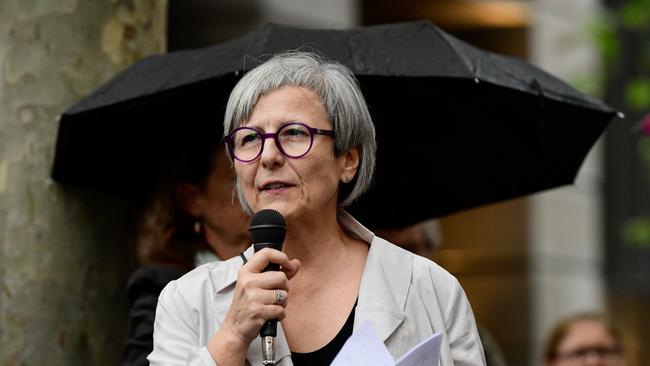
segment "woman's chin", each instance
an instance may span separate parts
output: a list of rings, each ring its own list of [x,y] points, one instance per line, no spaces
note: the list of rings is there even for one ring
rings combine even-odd
[[[265,209],[271,209],[279,212],[286,220],[290,214],[291,215],[292,210],[291,209],[286,203],[282,202],[270,202],[272,203],[268,203],[260,205],[259,205],[258,209],[254,211],[256,212]]]

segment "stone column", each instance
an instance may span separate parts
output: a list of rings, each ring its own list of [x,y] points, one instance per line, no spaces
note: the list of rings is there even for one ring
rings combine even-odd
[[[124,282],[130,264],[127,253],[128,231],[131,227],[132,209],[125,203],[106,195],[58,185],[49,179],[58,124],[57,116],[73,103],[129,64],[148,54],[165,51],[166,0],[98,1],[64,0],[0,0],[0,365],[113,365],[120,364],[125,333]]]
[[[603,214],[602,210],[603,192],[602,146],[599,142],[589,154],[580,171],[574,185],[536,195],[530,199],[530,256],[532,323],[533,352],[530,357],[531,365],[538,364],[545,337],[556,322],[562,318],[577,312],[605,310],[605,287],[603,275]],[[599,10],[599,0],[584,0],[568,2],[560,0],[539,0],[534,2],[535,16],[531,34],[531,61],[590,94],[594,94],[601,71],[600,59],[594,42],[590,37],[589,28],[597,17]]]

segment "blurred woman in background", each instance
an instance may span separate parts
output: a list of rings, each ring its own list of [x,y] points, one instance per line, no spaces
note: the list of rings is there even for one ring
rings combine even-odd
[[[600,314],[588,313],[572,316],[562,321],[551,331],[543,356],[544,366],[564,366],[579,365],[602,366],[622,366],[626,365],[622,344],[621,333],[609,320]]]
[[[149,365],[146,356],[153,350],[153,326],[158,296],[167,283],[178,278],[198,265],[211,261],[228,259],[241,253],[249,244],[247,229],[248,218],[241,209],[238,201],[233,196],[234,175],[223,145],[197,142],[188,147],[177,149],[173,157],[167,159],[161,174],[160,187],[143,214],[136,245],[138,261],[141,266],[131,275],[127,287],[127,298],[129,309],[129,337],[125,351],[125,364],[130,366]]]

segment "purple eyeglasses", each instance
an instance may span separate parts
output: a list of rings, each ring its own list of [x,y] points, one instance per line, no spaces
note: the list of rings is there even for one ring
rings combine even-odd
[[[292,122],[284,125],[274,133],[263,133],[252,127],[241,127],[236,129],[231,133],[223,138],[232,156],[237,160],[243,162],[250,162],[255,160],[261,156],[264,146],[264,141],[268,138],[273,138],[280,152],[286,156],[292,158],[299,158],[304,156],[311,150],[313,143],[314,135],[323,135],[334,137],[336,133],[332,130],[326,130],[312,127],[300,122]]]

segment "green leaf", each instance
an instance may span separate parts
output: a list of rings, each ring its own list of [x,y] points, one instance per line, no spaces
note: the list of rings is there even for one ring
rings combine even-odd
[[[626,85],[625,92],[625,99],[628,106],[633,109],[637,111],[644,111],[650,108],[650,79],[636,79],[631,81]]]
[[[650,23],[650,12],[648,9],[648,1],[644,0],[633,0],[635,1],[630,1],[623,6],[620,11],[620,17],[622,22],[625,27],[633,29],[639,29]]]
[[[646,217],[640,217],[636,218],[630,219],[623,224],[623,228],[622,232],[624,241],[630,246],[635,247],[650,247],[650,219]]]

